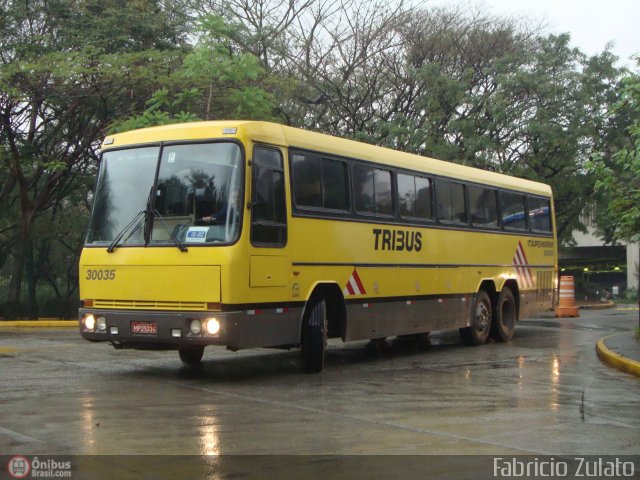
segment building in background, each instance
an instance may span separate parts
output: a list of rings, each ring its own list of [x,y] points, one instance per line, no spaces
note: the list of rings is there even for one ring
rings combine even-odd
[[[639,281],[638,272],[640,261],[640,244],[619,242],[615,245],[605,245],[604,241],[596,233],[594,218],[589,209],[585,209],[582,218],[582,223],[588,228],[586,233],[574,232],[575,247],[564,247],[559,250],[559,267],[561,275],[571,275],[575,277],[576,294],[577,300],[593,300],[621,296],[629,288],[637,289]]]

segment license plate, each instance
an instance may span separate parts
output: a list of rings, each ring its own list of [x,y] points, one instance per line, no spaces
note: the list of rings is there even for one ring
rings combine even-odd
[[[134,334],[157,334],[157,326],[156,322],[131,321],[131,332]]]

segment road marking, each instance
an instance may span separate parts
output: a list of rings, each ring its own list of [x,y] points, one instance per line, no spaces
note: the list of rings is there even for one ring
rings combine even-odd
[[[35,442],[40,443],[44,443],[43,441],[27,435],[22,434],[6,428],[0,427],[0,434],[11,438],[17,441],[25,443],[31,443]]]
[[[10,355],[16,352],[17,350],[16,348],[10,347],[0,347],[0,355]]]
[[[622,308],[618,308],[615,310],[624,311],[638,311],[640,307],[626,307]]]

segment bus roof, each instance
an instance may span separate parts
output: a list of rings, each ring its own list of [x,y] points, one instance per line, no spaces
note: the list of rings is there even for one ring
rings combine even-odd
[[[103,150],[125,146],[171,141],[198,140],[225,138],[235,138],[245,141],[249,140],[290,147],[294,147],[359,160],[375,162],[384,165],[472,182],[547,196],[551,196],[551,187],[545,184],[419,155],[412,154],[364,143],[269,122],[255,121],[214,121],[174,124],[135,130],[108,136],[103,143]]]

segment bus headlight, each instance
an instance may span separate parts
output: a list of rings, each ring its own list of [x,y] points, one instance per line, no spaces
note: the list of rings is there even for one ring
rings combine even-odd
[[[202,331],[202,324],[200,320],[196,319],[195,319],[190,322],[190,330],[193,335],[199,335]]]
[[[94,315],[92,314],[87,314],[84,318],[84,325],[85,329],[90,331],[94,331],[96,324],[96,320]]]
[[[101,316],[99,317],[98,317],[96,321],[97,329],[102,332],[105,332],[107,327],[106,318],[107,317]]]
[[[215,335],[219,333],[220,329],[220,322],[215,318],[208,318],[205,323],[207,332],[210,335]]]

